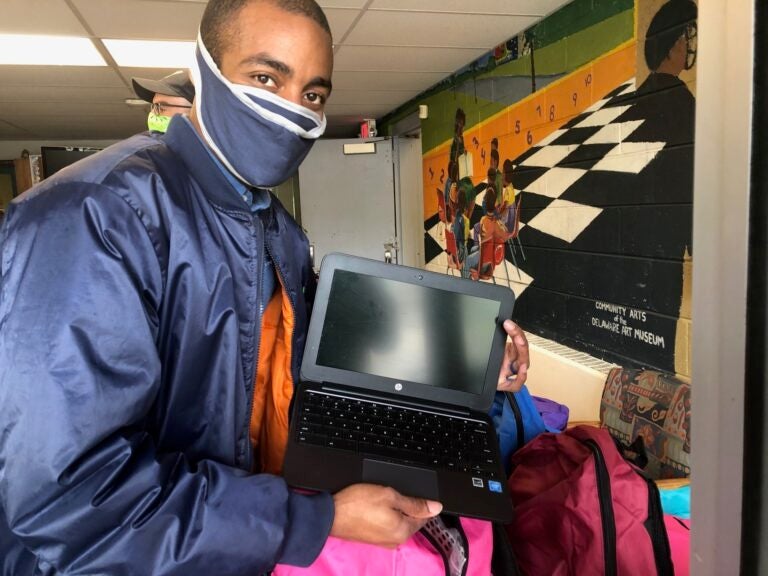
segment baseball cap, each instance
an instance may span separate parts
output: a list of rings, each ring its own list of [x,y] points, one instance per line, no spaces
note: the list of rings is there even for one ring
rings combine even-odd
[[[687,25],[696,21],[697,17],[697,5],[691,0],[670,0],[659,9],[652,19],[647,31],[644,52],[647,65],[650,70],[656,70],[667,56],[679,38],[685,33]]]
[[[158,80],[142,78],[132,78],[132,83],[135,94],[143,100],[152,103],[155,94],[183,97],[191,103],[195,95],[195,90],[187,71],[180,70]]]

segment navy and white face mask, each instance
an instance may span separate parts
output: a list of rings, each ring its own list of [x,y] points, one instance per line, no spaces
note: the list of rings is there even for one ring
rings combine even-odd
[[[263,89],[232,83],[223,76],[198,35],[195,60],[192,69],[193,78],[196,90],[195,106],[203,137],[222,164],[247,185],[262,188],[277,186],[286,180],[295,172],[310,150],[315,140],[324,133],[327,118]]]

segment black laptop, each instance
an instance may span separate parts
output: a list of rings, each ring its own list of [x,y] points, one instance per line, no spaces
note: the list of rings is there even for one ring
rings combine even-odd
[[[324,257],[302,365],[302,381],[296,390],[283,475],[291,486],[335,492],[351,484],[364,482],[390,486],[407,495],[441,501],[444,512],[506,522],[513,517],[495,432],[487,413],[493,400],[506,340],[502,322],[511,316],[515,296],[509,288],[342,254],[330,254]]]

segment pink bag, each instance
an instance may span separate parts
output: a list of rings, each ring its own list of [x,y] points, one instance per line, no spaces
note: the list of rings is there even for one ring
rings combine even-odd
[[[491,558],[493,550],[492,523],[485,521],[460,518],[461,531],[453,529],[453,537],[460,539],[465,537],[468,546],[453,546],[437,533],[434,526],[429,524],[404,544],[394,550],[330,537],[315,562],[306,568],[283,565],[276,566],[272,576],[447,576],[488,576],[491,572]],[[462,549],[469,549],[468,559],[464,557]],[[440,546],[446,551],[441,553],[436,546]],[[424,534],[430,527],[432,535]]]
[[[665,515],[664,519],[670,544],[675,573],[675,576],[689,576],[690,572],[690,520],[686,520],[670,515]]]
[[[606,430],[579,425],[560,434],[543,433],[512,456],[512,471],[508,483],[516,514],[515,520],[507,528],[518,564],[523,573],[533,576],[672,576],[673,569],[658,490],[655,484],[624,459]]]

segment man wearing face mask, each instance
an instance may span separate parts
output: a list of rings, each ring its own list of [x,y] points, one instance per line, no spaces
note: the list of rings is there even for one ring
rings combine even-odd
[[[189,114],[195,94],[194,86],[189,78],[189,74],[185,71],[178,71],[159,80],[140,78],[132,78],[132,83],[135,94],[140,98],[151,104],[151,108],[147,121],[148,129],[153,132],[166,133],[172,117],[178,114]]]
[[[440,504],[406,497],[382,486],[354,485],[333,495],[293,493],[280,477],[293,384],[297,382],[315,284],[306,236],[268,189],[293,174],[325,127],[324,107],[331,90],[332,56],[330,26],[314,0],[209,0],[201,24],[193,72],[197,94],[191,116],[174,116],[164,136],[137,135],[65,170],[13,201],[0,234],[0,423],[0,573],[21,576],[36,574],[183,575],[259,575],[279,563],[306,567],[318,556],[329,535],[391,547],[406,540],[440,509]],[[528,363],[526,340],[516,325],[506,323],[512,337],[499,378],[501,388],[517,388],[524,382]]]

